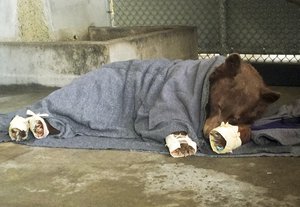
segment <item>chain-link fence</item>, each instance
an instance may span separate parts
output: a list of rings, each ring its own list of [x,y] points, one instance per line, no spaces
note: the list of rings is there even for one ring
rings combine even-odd
[[[180,0],[110,0],[111,7],[112,23],[113,26],[133,26],[142,25],[146,26],[161,25],[191,25],[197,27],[198,35],[198,49],[200,58],[221,54],[225,55],[234,52],[240,53],[244,59],[256,62],[285,62],[300,63],[300,8],[298,4],[290,3],[286,0]]]

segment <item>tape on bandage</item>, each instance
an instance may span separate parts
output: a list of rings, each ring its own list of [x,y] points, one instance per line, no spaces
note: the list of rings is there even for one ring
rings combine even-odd
[[[181,144],[184,143],[188,144],[190,146],[194,149],[194,153],[196,153],[197,149],[197,145],[193,140],[192,142],[191,138],[187,136],[189,135],[180,135],[170,134],[165,138],[166,144],[166,145],[168,148],[171,156],[176,158],[178,157],[182,157],[184,156],[179,156],[174,153],[174,151],[180,148],[181,148]]]
[[[17,141],[26,140],[28,136],[29,124],[27,119],[20,116],[16,115],[12,120],[10,123],[9,130],[9,134],[10,138],[14,141],[16,140]],[[24,137],[16,136],[14,134],[14,130],[24,131],[25,132],[25,136]]]
[[[220,126],[213,129],[210,134],[209,137],[211,147],[213,151],[219,154],[232,153],[233,150],[241,146],[242,144],[242,142],[240,138],[240,134],[238,130],[238,126],[234,126],[227,123],[222,122]],[[220,141],[215,139],[217,138],[213,135],[216,131],[217,132],[223,137],[226,142],[225,146],[224,147],[217,144]]]
[[[26,114],[32,116],[28,118],[29,122],[29,127],[35,138],[40,139],[45,138],[49,133],[49,131],[47,125],[45,121],[42,117],[46,117],[49,115],[47,114],[36,114],[30,110],[27,110]],[[40,122],[41,122],[43,127],[43,135],[41,136],[38,135],[38,133],[36,133],[36,127],[39,123]]]

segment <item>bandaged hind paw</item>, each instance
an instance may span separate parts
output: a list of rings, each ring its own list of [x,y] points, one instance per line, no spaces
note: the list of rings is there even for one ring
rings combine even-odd
[[[29,123],[27,119],[20,116],[16,115],[12,120],[10,123],[9,128],[9,135],[11,139],[11,140],[16,141],[22,141],[28,139]]]
[[[165,138],[166,144],[166,145],[168,148],[171,156],[175,158],[182,157],[190,156],[195,154],[197,150],[197,144],[193,141],[191,139],[188,135],[176,134],[170,134]]]
[[[45,121],[42,117],[48,117],[48,114],[36,114],[30,110],[27,110],[27,115],[31,116],[27,118],[29,122],[29,127],[35,138],[40,139],[45,138],[49,133],[49,131],[47,125]]]
[[[219,154],[232,153],[233,150],[241,146],[242,142],[240,138],[240,134],[238,126],[234,126],[227,123],[222,122],[220,126],[215,128],[210,132],[209,137],[211,147],[213,151]]]

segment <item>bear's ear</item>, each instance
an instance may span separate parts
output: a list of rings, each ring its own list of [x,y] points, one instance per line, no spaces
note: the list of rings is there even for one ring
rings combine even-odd
[[[210,77],[210,81],[212,82],[222,78],[233,78],[236,76],[240,69],[242,60],[238,54],[231,54],[226,58],[225,63],[224,63],[217,67]]]
[[[276,101],[280,98],[280,93],[273,91],[270,89],[266,87],[265,87],[261,89],[261,96],[265,102],[266,101],[268,103],[272,103]]]
[[[230,71],[231,70],[232,70],[236,72],[238,71],[241,65],[242,60],[241,59],[239,55],[239,54],[234,53],[230,55],[226,58],[225,62],[226,64],[226,65]]]

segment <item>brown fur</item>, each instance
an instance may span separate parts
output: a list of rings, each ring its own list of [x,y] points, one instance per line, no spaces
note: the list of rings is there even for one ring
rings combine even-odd
[[[233,125],[238,125],[243,143],[247,142],[250,138],[250,125],[264,113],[268,105],[277,100],[280,96],[280,94],[271,90],[272,89],[267,88],[263,80],[254,67],[247,63],[243,62],[238,54],[231,54],[222,65],[220,65],[210,77],[210,93],[208,107],[208,114],[203,131],[207,138],[212,129],[218,126],[223,122],[228,122]]]

